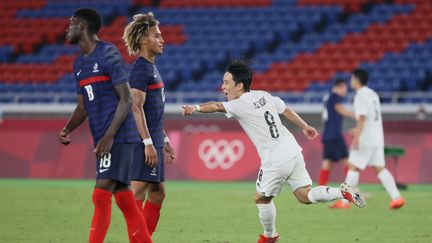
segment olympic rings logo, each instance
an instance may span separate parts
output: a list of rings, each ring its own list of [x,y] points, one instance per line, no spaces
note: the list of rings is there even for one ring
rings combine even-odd
[[[242,141],[236,139],[230,142],[224,139],[219,140],[215,142],[209,139],[205,139],[199,146],[198,153],[200,158],[208,169],[213,170],[219,167],[222,169],[227,170],[231,168],[237,161],[241,159],[244,153],[244,145]]]

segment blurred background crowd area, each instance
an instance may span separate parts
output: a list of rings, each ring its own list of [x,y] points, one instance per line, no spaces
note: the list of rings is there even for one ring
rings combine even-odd
[[[121,38],[124,28],[134,14],[152,11],[160,22],[165,42],[164,54],[157,58],[157,66],[165,82],[168,104],[193,103],[214,99],[224,99],[218,93],[226,65],[231,59],[246,58],[251,60],[254,71],[254,78],[252,88],[268,90],[280,94],[287,103],[306,104],[321,103],[323,93],[329,90],[334,79],[341,78],[349,80],[350,72],[355,68],[364,68],[370,72],[370,86],[378,92],[384,104],[418,104],[418,110],[427,110],[427,104],[432,102],[432,3],[428,0],[242,0],[235,1],[223,0],[102,0],[98,1],[70,0],[3,0],[0,4],[0,103],[7,110],[10,105],[59,104],[73,104],[75,100],[75,82],[71,73],[73,60],[79,52],[78,47],[65,44],[65,29],[74,10],[80,7],[93,7],[103,15],[104,26],[99,35],[101,39],[114,43],[122,53],[129,68],[134,58],[127,55],[126,48]]]

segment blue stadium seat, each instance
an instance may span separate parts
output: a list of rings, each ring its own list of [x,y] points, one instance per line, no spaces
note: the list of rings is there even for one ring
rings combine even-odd
[[[11,54],[12,56],[13,51],[13,47],[9,45],[4,45],[6,46],[0,46],[0,63],[7,63],[5,62],[9,61]]]

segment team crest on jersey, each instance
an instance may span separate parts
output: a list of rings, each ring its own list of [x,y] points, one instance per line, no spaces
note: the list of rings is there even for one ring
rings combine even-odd
[[[98,65],[98,63],[95,63],[93,67],[93,73],[99,72]]]

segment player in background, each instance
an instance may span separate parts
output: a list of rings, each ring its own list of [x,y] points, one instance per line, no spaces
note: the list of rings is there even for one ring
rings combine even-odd
[[[371,166],[374,170],[385,189],[390,195],[392,199],[389,209],[397,209],[403,206],[406,201],[401,196],[394,179],[390,172],[385,168],[384,145],[384,137],[380,101],[378,96],[375,91],[367,87],[368,81],[368,72],[362,69],[357,69],[352,72],[351,81],[351,85],[356,93],[354,100],[354,110],[357,121],[356,127],[351,131],[354,137],[351,145],[348,163],[349,168],[345,182],[356,188],[359,182],[360,171],[364,170],[367,166]],[[338,206],[342,203],[337,202],[333,207],[346,208],[346,205]]]
[[[323,161],[318,181],[318,185],[327,185],[330,173],[332,168],[332,164],[341,160],[343,161],[346,175],[347,165],[348,151],[343,134],[342,126],[343,116],[350,117],[355,119],[354,113],[346,109],[343,105],[343,100],[347,93],[348,87],[347,83],[341,79],[337,79],[334,84],[330,93],[323,98],[324,110],[322,114],[322,119],[324,122],[324,128],[322,137],[323,151]]]
[[[283,102],[280,98],[263,91],[251,91],[250,87],[252,80],[252,70],[244,61],[236,61],[229,65],[223,79],[222,90],[227,98],[228,102],[209,102],[192,106],[184,106],[183,115],[190,115],[196,112],[209,113],[219,112],[226,113],[227,118],[233,118],[237,120],[255,146],[261,159],[261,166],[256,183],[255,202],[259,212],[259,217],[265,233],[261,235],[257,243],[275,242],[279,239],[279,235],[276,231],[275,223],[276,219],[276,209],[272,199],[279,195],[284,184],[288,183],[299,202],[306,204],[325,202],[345,198],[360,207],[364,207],[364,202],[358,193],[352,190],[348,184],[344,183],[338,189],[326,186],[319,186],[311,188],[312,181],[306,169],[301,148],[294,137],[282,123],[278,114],[282,115],[302,129],[305,136],[311,140],[318,136],[316,129],[310,126]]]
[[[59,142],[66,145],[71,142],[70,133],[83,123],[86,118],[88,119],[95,146],[94,152],[96,157],[96,182],[92,198],[94,206],[94,212],[90,230],[89,242],[94,243],[103,242],[110,224],[112,197],[114,195],[116,203],[122,212],[127,224],[129,238],[130,242],[143,242],[148,243],[152,242],[144,219],[135,203],[133,195],[128,186],[128,171],[133,158],[133,148],[140,143],[139,135],[131,111],[132,99],[123,60],[116,47],[109,43],[99,40],[97,34],[102,24],[101,16],[96,10],[88,8],[82,8],[75,11],[71,18],[66,37],[69,44],[78,44],[82,52],[75,60],[73,70],[77,87],[77,105],[71,117],[59,135]]]
[[[156,56],[162,54],[164,41],[161,32],[158,27],[159,23],[151,12],[147,14],[138,14],[133,17],[133,21],[128,24],[124,32],[123,38],[128,49],[129,54],[139,56],[134,64],[130,73],[129,79],[133,97],[133,113],[142,141],[140,145],[135,148],[135,159],[130,171],[130,177],[132,189],[137,204],[146,220],[150,236],[155,231],[160,215],[160,211],[165,197],[164,174],[164,162],[174,163],[175,153],[163,128],[165,103],[164,90],[164,84],[162,78],[155,65]],[[146,201],[143,208],[144,199]]]

